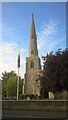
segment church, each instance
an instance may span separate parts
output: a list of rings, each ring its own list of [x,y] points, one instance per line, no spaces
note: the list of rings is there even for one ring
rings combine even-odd
[[[34,17],[32,13],[32,20],[30,34],[30,41],[29,50],[29,54],[27,58],[26,56],[26,72],[24,76],[23,92],[23,94],[29,95],[33,95],[31,94],[36,95],[40,95],[40,80],[38,81],[36,81],[36,79],[39,74],[41,70],[41,64],[40,59],[38,55],[37,40],[36,29],[35,28]]]

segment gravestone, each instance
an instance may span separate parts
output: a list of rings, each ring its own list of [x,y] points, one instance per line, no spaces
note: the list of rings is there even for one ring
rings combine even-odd
[[[54,99],[54,94],[51,92],[47,93],[49,94],[49,99]]]

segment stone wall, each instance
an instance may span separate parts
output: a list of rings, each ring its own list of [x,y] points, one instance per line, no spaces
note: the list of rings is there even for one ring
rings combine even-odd
[[[13,109],[22,110],[40,110],[53,111],[66,111],[67,109],[67,102],[62,100],[61,101],[57,100],[56,101],[54,100],[48,100],[50,101],[46,100],[45,101],[43,100],[38,100],[40,101],[35,100],[23,101],[25,100],[21,101],[23,100],[17,101],[13,101],[9,100],[5,101],[6,100],[2,101],[2,108],[3,110],[7,110],[8,108],[8,110],[12,109],[15,110]]]

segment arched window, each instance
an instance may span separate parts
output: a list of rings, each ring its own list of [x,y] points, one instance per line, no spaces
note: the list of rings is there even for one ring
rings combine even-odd
[[[30,63],[30,68],[34,68],[34,62],[32,60]]]

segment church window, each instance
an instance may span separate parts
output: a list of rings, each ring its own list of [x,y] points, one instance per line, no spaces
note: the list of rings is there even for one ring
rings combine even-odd
[[[34,62],[32,60],[30,63],[30,68],[34,68]]]
[[[32,49],[31,54],[33,54],[33,50]]]
[[[33,39],[33,34],[32,37]]]

